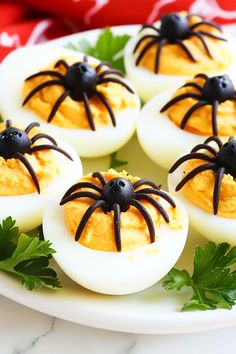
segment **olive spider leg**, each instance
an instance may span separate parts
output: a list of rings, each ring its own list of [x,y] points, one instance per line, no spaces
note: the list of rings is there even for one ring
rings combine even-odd
[[[161,39],[163,40],[160,40],[157,50],[155,58],[155,67],[154,69],[155,73],[159,73],[158,72],[160,61],[160,59],[161,51],[163,47],[167,42],[167,40],[165,39]]]
[[[79,198],[83,198],[85,197],[90,198],[94,200],[98,200],[101,199],[100,196],[94,193],[87,191],[80,191],[82,192],[77,192],[70,195],[69,195],[61,200],[60,205],[63,205],[69,202]]]
[[[203,160],[209,162],[215,162],[215,157],[212,157],[207,155],[203,153],[192,152],[182,157],[176,161],[169,171],[169,173],[171,173],[175,171],[182,163],[188,160],[194,159],[198,159]]]
[[[95,70],[97,73],[101,70],[103,66],[105,66],[109,68],[111,68],[111,64],[108,62],[104,62],[106,61],[102,62],[96,66]]]
[[[121,243],[120,226],[120,216],[121,210],[120,205],[116,203],[113,207],[114,211],[114,228],[115,238],[117,250],[119,253],[121,250]]]
[[[39,182],[37,176],[28,160],[25,157],[25,156],[20,153],[16,153],[13,157],[20,160],[26,168],[28,171],[31,177],[32,178],[38,193],[39,195],[40,193],[40,187]]]
[[[146,34],[148,35],[145,35],[139,39],[133,50],[133,53],[134,55],[144,40],[145,41],[147,39],[151,39],[153,40],[157,38],[159,39],[160,38],[156,35]]]
[[[197,32],[192,32],[191,35],[197,37],[201,42],[206,52],[211,59],[213,59],[213,58],[210,51],[208,46],[205,40],[202,36],[202,35]]]
[[[106,181],[103,175],[99,172],[94,172],[92,175],[92,177],[97,178],[100,182],[102,185],[103,187],[106,183]]]
[[[201,92],[199,93],[202,93],[202,87],[198,84],[194,82],[190,82],[188,83],[187,83],[181,86],[181,88],[188,87],[192,87],[197,89]]]
[[[149,231],[151,243],[155,241],[155,230],[153,222],[151,217],[146,208],[137,200],[132,200],[130,201],[130,205],[131,205],[137,209],[143,217],[147,225]]]
[[[184,129],[189,119],[194,112],[198,109],[206,105],[207,105],[209,104],[205,101],[201,101],[197,103],[190,108],[185,114],[181,122],[180,127],[182,129]]]
[[[106,108],[108,112],[112,122],[113,126],[116,126],[116,121],[114,113],[110,105],[105,98],[100,92],[96,91],[95,91],[94,95],[95,94],[101,101]]]
[[[31,143],[34,144],[37,140],[42,139],[43,139],[43,138],[48,140],[52,142],[53,144],[57,146],[57,144],[56,140],[52,137],[44,133],[38,133],[40,134],[36,134],[31,140]]]
[[[220,138],[216,136],[212,136],[208,138],[204,141],[204,144],[208,144],[209,142],[214,141],[218,146],[220,149],[223,145],[223,144],[220,139]]]
[[[202,21],[198,22],[190,26],[190,27],[192,30],[198,27],[199,26],[203,25],[207,25],[214,28],[218,30],[222,33],[222,30],[220,26],[214,23],[207,21]]]
[[[196,60],[194,56],[192,54],[188,48],[181,40],[177,39],[175,43],[179,45],[190,59],[194,62],[196,62]]]
[[[62,200],[78,189],[83,188],[88,188],[93,189],[99,192],[100,193],[102,193],[102,189],[96,184],[91,182],[79,182],[75,184],[68,189],[62,198]]]
[[[138,188],[139,186],[143,185],[147,185],[153,187],[155,189],[156,189],[160,190],[160,186],[159,186],[153,182],[148,179],[144,178],[142,179],[141,179],[135,183],[133,185],[134,190]]]
[[[54,66],[54,68],[56,68],[60,66],[64,66],[65,69],[68,69],[69,67],[70,66],[66,63],[67,62],[63,60],[59,60],[59,62],[58,60]]]
[[[202,73],[200,73],[194,76],[196,77],[193,78],[201,78],[206,80],[206,82],[209,78],[206,74]]]
[[[11,120],[7,120],[6,123],[6,128],[8,128],[12,127],[12,121]]]
[[[160,203],[159,203],[153,198],[149,195],[144,193],[140,193],[136,195],[136,199],[138,200],[140,199],[148,201],[151,204],[156,208],[157,208],[160,213],[167,224],[168,222],[169,224],[169,217],[167,213]]]
[[[197,175],[197,174],[207,170],[211,170],[216,171],[217,169],[217,165],[214,163],[208,163],[201,165],[197,167],[190,172],[182,179],[180,183],[176,186],[175,191],[179,191],[186,183]]]
[[[83,94],[83,100],[87,116],[90,127],[94,132],[96,130],[95,127],[93,116],[90,106],[88,97],[86,93],[84,91]]]
[[[47,87],[55,85],[64,86],[64,83],[62,81],[56,80],[51,80],[43,83],[34,88],[26,97],[23,102],[22,105],[23,106],[37,93],[43,89]]]
[[[123,77],[125,76],[124,73],[123,74],[120,70],[114,69],[108,69],[104,71],[98,75],[100,79],[107,75],[111,75],[112,74],[117,75]]]
[[[160,30],[155,27],[154,25],[146,24],[147,25],[143,25],[140,31],[140,32],[144,29],[152,29],[158,33],[159,35],[160,31]]]
[[[161,197],[167,201],[171,206],[175,208],[176,206],[176,205],[173,199],[166,193],[160,190],[158,190],[151,188],[144,188],[136,192],[136,196],[140,194],[140,193],[145,194],[152,194],[157,195]]]
[[[219,40],[223,41],[227,41],[226,39],[221,37],[205,31],[202,30],[197,32],[208,37]]]
[[[163,113],[165,111],[173,105],[178,102],[187,98],[193,98],[201,100],[202,96],[198,94],[194,93],[186,93],[179,95],[175,97],[168,102],[161,108],[160,112]]]
[[[206,144],[199,144],[195,146],[191,151],[191,153],[194,153],[202,149],[204,149],[208,151],[215,156],[217,155],[217,151],[211,146]]]
[[[99,83],[100,84],[112,82],[117,83],[125,87],[130,93],[134,93],[134,92],[126,83],[122,81],[117,78],[111,77],[107,78],[102,78]]]
[[[142,50],[140,52],[137,58],[135,63],[136,65],[137,66],[138,66],[141,60],[145,54],[149,49],[150,48],[154,45],[158,43],[161,39],[157,37],[157,38],[152,40],[146,44]]]
[[[70,93],[68,90],[66,91],[61,95],[59,97],[53,106],[53,107],[48,117],[47,122],[50,123],[54,117],[58,109],[62,103],[66,98],[67,97],[71,94]]]
[[[212,129],[213,135],[217,136],[218,135],[217,118],[217,114],[218,106],[219,102],[215,100],[212,105]]]
[[[25,129],[25,133],[27,133],[28,134],[33,128],[38,127],[41,125],[37,122],[33,122],[29,124]]]
[[[98,200],[87,209],[80,222],[77,229],[75,236],[75,241],[77,241],[79,240],[82,233],[86,225],[86,224],[93,213],[96,209],[101,208],[106,205],[106,202],[102,200]]]
[[[215,180],[213,195],[213,204],[214,214],[216,215],[218,211],[219,202],[220,196],[220,191],[222,179],[225,172],[225,168],[223,167],[222,167],[218,169],[216,173]]]
[[[64,76],[60,73],[56,71],[50,70],[44,70],[46,71],[42,71],[34,74],[26,78],[25,81],[26,81],[36,78],[36,77],[48,75],[57,77],[57,78],[62,80],[62,81],[64,80]]]
[[[59,147],[54,145],[46,144],[48,145],[44,144],[46,145],[38,145],[31,148],[30,153],[32,153],[43,150],[53,150],[57,151],[61,153],[72,161],[73,161],[73,158],[65,151]]]

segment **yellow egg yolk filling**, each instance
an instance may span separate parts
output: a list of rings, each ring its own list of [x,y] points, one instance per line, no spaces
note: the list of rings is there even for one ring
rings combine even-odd
[[[36,188],[32,179],[28,171],[21,161],[17,159],[12,158],[7,160],[0,156],[0,196],[11,196],[22,195],[36,192]],[[44,150],[42,151],[35,152],[31,155],[27,154],[24,155],[28,161],[29,161],[35,172],[42,190],[47,187],[54,177],[59,174],[59,169],[58,164],[51,150]],[[32,138],[36,133],[39,133],[39,130],[34,128],[30,132],[28,136]],[[34,146],[41,144],[44,140],[40,138]],[[5,130],[5,124],[0,124],[0,131]]]
[[[114,212],[112,211],[105,214],[101,208],[98,208],[91,216],[79,240],[81,244],[91,249],[116,252],[117,251],[114,232]],[[121,237],[122,251],[133,250],[144,246],[150,243],[150,237],[146,223],[142,215],[132,206],[125,212],[121,212]],[[73,238],[74,237],[81,219],[86,211],[94,201],[88,198],[82,198],[70,202],[65,205],[65,218],[66,224]],[[158,239],[158,230],[161,224],[165,222],[158,211],[149,203],[145,201],[141,201],[151,216],[156,230],[157,230],[156,239]],[[168,212],[170,219],[169,227],[173,229],[181,229],[183,226],[179,208],[169,207]],[[130,176],[124,171],[119,173],[112,169],[102,174],[107,181],[119,177],[127,178],[133,183],[137,182],[140,178]],[[86,181],[95,183],[102,187],[99,181],[90,174],[79,180],[82,181]],[[144,186],[140,186],[137,190],[146,187]],[[159,200],[157,196],[153,196],[157,201]],[[86,187],[80,190],[87,190]]]
[[[233,58],[232,54],[225,44],[225,42],[202,35],[205,41],[213,58],[212,60],[206,52],[202,43],[196,36],[190,36],[189,38],[182,41],[185,44],[196,60],[194,63],[181,48],[176,44],[165,44],[161,51],[159,68],[158,72],[159,74],[178,75],[194,75],[200,72],[215,73],[213,72],[223,71],[231,66],[233,62]],[[154,72],[155,62],[155,57],[158,49],[158,45],[154,45],[149,49],[141,60],[139,64]],[[219,30],[203,24],[197,27],[196,31],[200,30],[209,32],[218,36],[222,36]],[[198,16],[191,16],[189,19],[189,24],[192,25],[203,20]],[[153,39],[142,42],[136,55],[138,55],[146,44],[152,40]]]
[[[51,123],[57,126],[70,129],[91,129],[89,123],[83,101],[75,101],[68,96],[59,107]],[[110,105],[115,115],[125,108],[131,108],[136,107],[135,95],[131,93],[123,86],[117,83],[109,82],[97,86],[97,91],[103,94]],[[38,116],[47,121],[48,118],[53,106],[59,97],[66,91],[62,86],[52,85],[41,90],[31,98],[27,104],[27,107],[34,111]],[[89,102],[95,125],[96,128],[101,128],[107,126],[112,126],[111,119],[107,110],[99,98],[95,96],[90,96]],[[55,79],[56,78],[49,75],[41,76],[24,82],[23,93],[24,98],[37,86],[47,81]],[[55,63],[60,59],[65,60],[70,66],[78,60],[73,61],[69,58],[60,58],[44,69],[56,71],[65,75],[66,69],[62,66],[54,68]]]
[[[213,194],[215,179],[215,172],[208,170],[202,172],[198,174],[192,179],[186,183],[182,190],[187,199],[191,201],[192,203],[205,210],[212,214],[213,214]],[[229,174],[225,174],[222,180],[220,192],[219,206],[217,215],[222,216],[228,218],[236,218],[236,179]],[[189,160],[184,166],[184,173],[183,177],[195,168],[204,163],[206,161],[198,160]]]
[[[217,120],[218,132],[219,136],[236,136],[236,100],[227,100],[218,104],[217,115]],[[185,130],[195,134],[204,136],[208,136],[212,135],[212,106],[210,104],[199,108],[192,113],[184,129]],[[192,98],[187,98],[180,101],[171,106],[166,112],[170,120],[176,125],[180,127],[182,119],[189,109],[195,105],[199,100]],[[175,97],[190,92],[199,94],[199,92],[196,88],[192,87],[182,87],[172,96]],[[205,80],[201,78],[194,78],[186,82],[193,82],[197,83],[201,86],[204,86]]]

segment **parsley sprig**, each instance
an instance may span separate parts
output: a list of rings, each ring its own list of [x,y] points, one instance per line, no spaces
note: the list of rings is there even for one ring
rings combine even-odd
[[[20,278],[21,284],[25,285],[28,290],[32,290],[44,286],[46,287],[57,288],[61,286],[57,277],[57,273],[52,269],[48,267],[50,258],[55,251],[51,247],[51,242],[40,240],[39,237],[29,237],[28,235],[19,233],[19,229],[15,226],[15,222],[10,216],[0,223],[0,270],[2,270],[13,274]]]
[[[117,152],[115,152],[110,155],[109,169],[114,168],[112,169],[117,169],[117,170],[121,167],[127,164],[129,162],[127,161],[118,159],[117,156]]]
[[[108,61],[113,67],[125,72],[124,61],[123,56],[123,52],[125,45],[131,36],[126,34],[122,35],[114,35],[110,28],[106,28],[101,31],[95,44],[93,46],[88,40],[84,39],[80,40],[77,46],[71,43],[70,43],[65,47],[72,49],[83,52],[88,55],[93,56],[98,59],[102,61]]]
[[[227,309],[231,309],[236,300],[236,271],[231,269],[231,266],[236,263],[236,246],[230,249],[230,245],[227,243],[216,244],[213,242],[208,242],[204,247],[197,245],[194,253],[193,270],[192,277],[187,270],[180,270],[173,268],[168,274],[167,278],[164,282],[163,285],[166,290],[171,290],[173,289],[180,290],[185,286],[192,288],[193,294],[189,301],[182,306],[182,311],[195,310],[211,310],[219,307]]]

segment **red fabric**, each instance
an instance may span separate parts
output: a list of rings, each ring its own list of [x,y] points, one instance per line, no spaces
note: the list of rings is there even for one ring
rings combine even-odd
[[[210,20],[214,20],[220,23],[231,23],[236,22],[236,0],[227,1],[223,0],[133,0],[126,1],[118,0],[48,0],[44,1],[40,0],[6,0],[0,2],[0,60],[12,50],[24,45],[37,43],[79,31],[91,28],[102,27],[121,24],[142,23],[150,23],[156,20],[163,14],[174,11],[189,10],[194,13],[197,13]]]

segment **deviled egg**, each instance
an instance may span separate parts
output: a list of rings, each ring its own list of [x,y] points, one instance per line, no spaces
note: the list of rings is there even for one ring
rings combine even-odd
[[[4,119],[10,116],[28,125],[31,121],[39,121],[44,131],[59,137],[72,144],[81,157],[93,157],[105,155],[116,151],[126,143],[135,131],[136,121],[140,106],[139,99],[128,82],[122,76],[120,71],[112,68],[106,63],[101,62],[96,59],[66,48],[44,46],[22,48],[11,53],[1,64],[0,99],[1,113]]]
[[[140,143],[146,153],[154,162],[167,169],[174,163],[179,156],[196,145],[202,143],[206,137],[212,134],[220,137],[225,141],[231,136],[236,135],[236,94],[233,83],[228,75],[224,75],[209,77],[205,74],[198,74],[194,78],[187,82],[175,92],[169,90],[156,96],[145,105],[141,111],[137,126],[137,132]]]
[[[42,223],[43,212],[49,200],[53,197],[59,200],[59,196],[67,189],[69,185],[77,180],[82,175],[82,169],[80,160],[77,154],[73,148],[61,141],[57,140],[38,129],[39,123],[35,122],[22,129],[13,125],[11,121],[7,119],[6,123],[0,123],[0,202],[1,206],[0,211],[0,221],[10,216],[14,219],[19,227],[21,232],[26,232],[38,226]]]
[[[95,172],[82,178],[66,192],[59,205],[57,200],[52,201],[46,210],[43,221],[43,232],[46,239],[52,242],[56,252],[53,256],[58,264],[69,277],[86,288],[101,293],[115,295],[129,294],[142,290],[152,285],[164,276],[174,265],[180,256],[186,241],[188,228],[188,219],[185,210],[178,199],[174,199],[151,181],[130,176],[124,171],[119,173],[112,169],[102,173]]]
[[[177,160],[170,170],[168,181],[169,191],[180,198],[188,212],[190,223],[197,231],[207,238],[216,242],[228,242],[232,245],[236,245],[236,237],[235,233],[236,227],[236,139],[230,138],[225,144],[216,135],[206,139],[204,143],[195,146],[189,154],[184,155]]]
[[[235,74],[235,70],[233,66],[235,61],[235,55],[232,48],[226,40],[220,27],[213,22],[206,21],[199,16],[188,14],[185,11],[180,13],[172,13],[162,16],[160,21],[151,25],[144,25],[139,33],[129,40],[125,48],[125,65],[128,77],[133,84],[143,101],[145,102],[158,93],[169,88],[176,88],[183,84],[186,80],[200,72],[204,72],[210,75],[219,75],[226,72]]]

